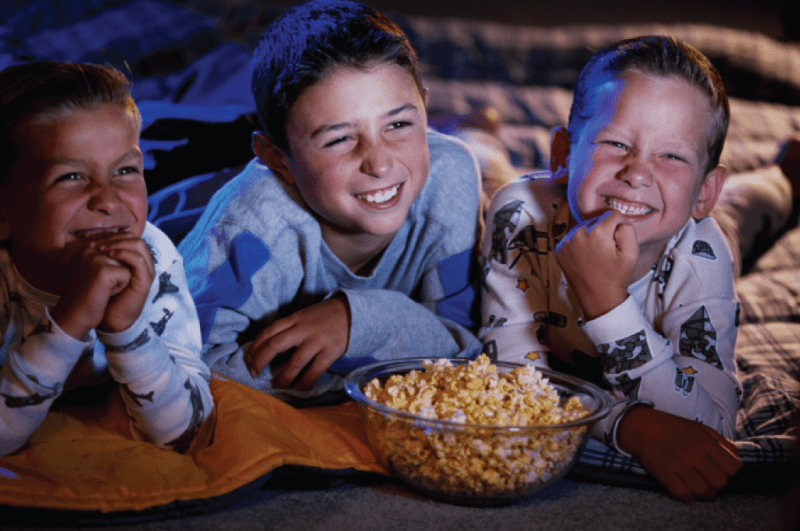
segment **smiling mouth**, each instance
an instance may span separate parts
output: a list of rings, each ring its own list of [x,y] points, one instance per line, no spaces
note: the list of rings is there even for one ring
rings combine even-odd
[[[125,227],[111,227],[109,228],[93,228],[74,231],[71,233],[77,238],[83,240],[101,240],[126,231]]]
[[[644,216],[654,211],[652,207],[639,203],[633,203],[612,197],[605,197],[604,201],[611,209],[616,210],[626,216]]]
[[[369,203],[379,204],[388,202],[396,196],[402,184],[402,183],[380,190],[372,192],[360,194],[355,194],[355,197]]]

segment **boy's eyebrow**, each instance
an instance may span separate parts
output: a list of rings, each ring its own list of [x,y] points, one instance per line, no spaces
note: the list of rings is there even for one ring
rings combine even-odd
[[[416,106],[410,103],[408,103],[404,105],[387,113],[387,117],[392,117],[405,111],[410,109],[415,111],[417,110]]]
[[[327,132],[341,130],[352,126],[352,122],[343,122],[335,124],[326,124],[313,131],[310,136],[312,139],[321,134]],[[393,109],[386,113],[386,117],[390,118],[409,110],[417,111],[416,106],[411,103],[407,103],[395,109]]]
[[[134,159],[143,158],[143,154],[141,150],[137,148],[138,149],[132,149],[122,155],[113,162],[117,164],[130,159]],[[77,164],[85,162],[81,159],[77,158],[68,158],[55,158],[51,160],[51,164]]]

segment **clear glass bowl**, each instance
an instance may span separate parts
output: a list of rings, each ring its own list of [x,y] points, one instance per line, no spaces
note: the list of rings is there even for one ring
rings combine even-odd
[[[577,396],[588,414],[578,420],[551,425],[533,426],[502,426],[463,424],[445,420],[431,419],[385,406],[366,397],[363,391],[366,384],[376,378],[383,384],[392,374],[404,375],[413,370],[424,371],[422,357],[367,364],[346,376],[344,386],[348,395],[358,403],[371,446],[387,468],[411,487],[424,494],[444,502],[472,506],[493,506],[510,504],[544,490],[566,475],[580,454],[593,424],[608,414],[610,407],[610,396],[594,385],[574,377],[538,368],[557,392],[562,406],[570,397]],[[493,362],[499,373],[508,372],[523,365],[507,362]],[[451,359],[453,365],[466,364],[471,360]]]

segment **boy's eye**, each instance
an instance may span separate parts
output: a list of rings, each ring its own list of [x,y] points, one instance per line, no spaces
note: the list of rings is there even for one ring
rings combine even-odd
[[[347,136],[341,136],[329,141],[324,144],[324,147],[333,147],[347,141],[351,137]]]
[[[388,129],[393,130],[399,129],[413,125],[412,122],[404,120],[399,120],[401,121],[396,121],[389,124]]]
[[[83,177],[80,173],[76,173],[72,172],[74,173],[69,173],[58,176],[55,180],[55,182],[64,182],[78,180],[82,178]]]
[[[678,155],[668,153],[664,155],[664,158],[681,162],[688,162],[685,158]]]
[[[624,144],[620,142],[611,140],[606,140],[608,141],[603,141],[602,143],[616,148],[626,150],[627,146]]]
[[[116,172],[119,174],[124,175],[128,174],[141,173],[141,171],[136,167],[132,166],[129,166],[121,168]]]

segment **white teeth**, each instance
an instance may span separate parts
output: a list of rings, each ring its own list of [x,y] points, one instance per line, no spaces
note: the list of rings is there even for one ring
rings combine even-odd
[[[74,232],[75,236],[86,239],[96,239],[101,238],[108,235],[116,234],[122,231],[123,229],[119,227],[115,228],[104,228],[88,229]]]
[[[606,204],[613,209],[619,211],[624,215],[633,216],[641,216],[650,213],[653,209],[647,206],[639,204],[629,203],[616,198],[606,197],[605,200]]]
[[[371,203],[383,203],[388,201],[392,199],[397,193],[400,186],[399,184],[385,190],[373,193],[363,194],[358,194],[357,197]]]

